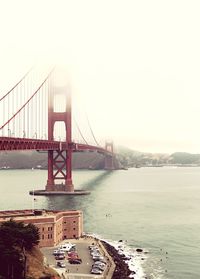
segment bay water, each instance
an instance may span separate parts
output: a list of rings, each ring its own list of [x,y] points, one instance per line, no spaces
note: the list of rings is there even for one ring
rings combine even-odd
[[[147,278],[178,279],[200,279],[200,168],[186,167],[158,167],[156,168],[135,168],[127,170],[111,171],[73,170],[73,181],[76,189],[82,189],[91,191],[91,195],[81,196],[56,196],[48,197],[38,196],[34,198],[28,194],[30,190],[44,189],[47,177],[47,170],[0,170],[0,210],[40,208],[60,210],[73,209],[81,209],[84,214],[84,232],[93,233],[111,241],[125,240],[130,249],[141,248],[148,252],[140,263]]]

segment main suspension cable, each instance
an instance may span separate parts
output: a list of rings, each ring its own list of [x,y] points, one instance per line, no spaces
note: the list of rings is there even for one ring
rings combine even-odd
[[[52,73],[53,72],[55,67],[50,71],[50,72],[43,82],[42,83],[38,88],[31,96],[23,105],[9,120],[0,127],[0,130],[4,128],[8,123],[9,126],[10,121],[18,115],[26,106],[33,98],[38,92],[49,78]]]
[[[19,85],[27,76],[32,70],[33,69],[33,65],[20,80],[7,92],[4,96],[0,98],[0,102],[1,101],[5,98]]]
[[[80,134],[85,143],[88,145],[88,143],[85,139],[82,133],[76,120],[75,121],[75,117],[73,117],[73,119]]]
[[[90,131],[92,135],[95,142],[96,142],[97,146],[100,146],[98,142],[99,141],[97,141],[91,126],[88,118],[87,113],[86,116],[89,128],[90,128]]]

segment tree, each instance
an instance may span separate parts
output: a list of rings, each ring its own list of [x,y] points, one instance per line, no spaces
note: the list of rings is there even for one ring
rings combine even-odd
[[[26,251],[30,250],[39,243],[40,236],[39,235],[39,229],[35,225],[31,224],[25,224],[22,222],[16,222],[12,219],[9,221],[3,222],[0,227],[0,252],[1,250],[0,261],[2,257],[2,259],[5,264],[5,269],[4,267],[2,271],[4,276],[6,270],[6,274],[9,275],[8,278],[15,278],[19,279],[20,278],[25,278],[26,274]],[[15,272],[14,270],[16,266],[23,266],[23,276],[18,273],[17,277],[13,275]],[[18,271],[20,272],[20,267]],[[1,269],[0,272],[1,275]]]

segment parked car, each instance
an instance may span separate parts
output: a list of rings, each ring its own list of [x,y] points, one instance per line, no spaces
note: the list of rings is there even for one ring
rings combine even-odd
[[[72,259],[76,258],[80,258],[78,256],[78,253],[76,252],[68,252],[68,258],[74,258]]]
[[[94,244],[90,245],[88,247],[89,250],[96,248],[98,248],[98,246]]]
[[[94,256],[100,256],[102,255],[98,252],[92,252],[91,254],[92,258]]]
[[[91,270],[91,274],[102,274],[102,271],[96,268],[92,268]]]
[[[65,259],[65,255],[56,255],[55,258],[57,260],[64,260]]]
[[[63,268],[67,267],[66,266],[64,262],[57,262],[57,266]]]
[[[83,261],[79,258],[75,259],[70,259],[67,261],[71,264],[81,264],[82,262]]]
[[[89,249],[90,251],[90,252],[99,248],[95,246]]]
[[[63,254],[65,254],[65,252],[59,249],[57,249],[53,251],[53,255],[55,256]]]
[[[73,244],[68,242],[60,246],[61,249],[66,252],[71,251],[69,250],[73,248],[77,245],[75,244]]]
[[[65,249],[61,248],[59,248],[59,249],[60,253],[66,254],[64,253],[66,252]]]
[[[100,250],[98,249],[92,249],[91,251],[90,249],[90,254],[96,253],[100,253]]]
[[[96,261],[93,265],[106,266],[106,264],[100,261]]]
[[[102,264],[106,265],[107,263],[107,261],[105,260],[98,260],[100,261],[95,261],[95,264]]]
[[[92,265],[92,269],[100,269],[98,270],[104,271],[106,267],[106,265],[104,264],[96,264],[96,263]]]
[[[101,256],[93,256],[93,260],[96,261],[103,261],[104,259],[104,257],[100,255]]]
[[[69,251],[76,251],[76,247],[74,246],[72,247],[71,247]]]

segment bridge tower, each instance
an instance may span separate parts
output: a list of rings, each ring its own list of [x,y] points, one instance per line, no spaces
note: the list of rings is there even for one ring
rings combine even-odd
[[[114,153],[113,142],[106,142],[105,145],[105,149],[111,153],[107,154],[106,153],[105,160],[105,170],[112,170],[116,169],[114,167]]]
[[[56,94],[57,89],[52,83],[49,90],[48,103],[48,141],[54,140],[54,127],[56,122],[60,121],[64,122],[65,126],[66,136],[67,150],[62,150],[62,146],[60,146],[60,149],[55,151],[51,150],[48,151],[48,178],[46,186],[46,192],[53,191],[59,191],[74,192],[74,186],[72,182],[72,150],[71,127],[71,95],[70,88],[65,86],[60,89],[58,93],[66,96],[66,107],[64,112],[54,112],[54,98]],[[55,182],[60,181],[60,184]]]

